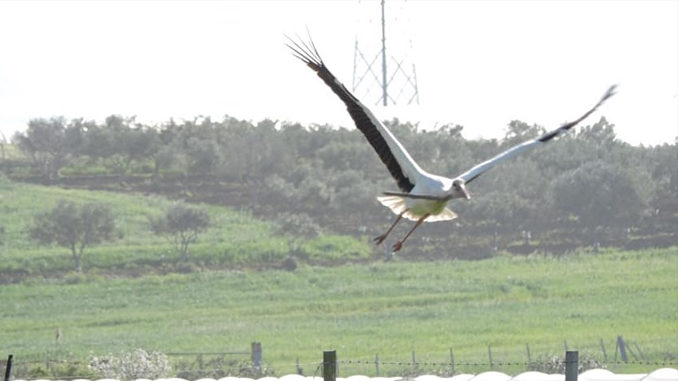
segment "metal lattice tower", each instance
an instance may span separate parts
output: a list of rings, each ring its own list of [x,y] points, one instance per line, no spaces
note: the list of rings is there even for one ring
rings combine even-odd
[[[406,105],[419,104],[419,98],[416,74],[412,51],[412,42],[407,31],[408,21],[403,17],[405,13],[402,1],[399,9],[390,9],[389,20],[386,19],[386,0],[380,0],[381,19],[374,17],[378,14],[374,6],[377,2],[360,2],[364,9],[359,12],[367,18],[358,21],[355,43],[353,82],[353,93],[367,104],[382,105]],[[387,45],[386,26],[388,20],[390,36]],[[378,38],[379,32],[381,36],[380,42]]]

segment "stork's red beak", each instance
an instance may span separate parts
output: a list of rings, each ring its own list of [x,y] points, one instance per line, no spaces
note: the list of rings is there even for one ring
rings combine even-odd
[[[464,197],[468,200],[472,199],[471,198],[471,196],[466,189],[464,184],[461,184],[459,187]]]

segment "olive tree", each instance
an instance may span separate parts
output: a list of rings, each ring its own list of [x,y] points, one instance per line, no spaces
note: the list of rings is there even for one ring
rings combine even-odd
[[[82,152],[90,157],[103,159],[107,168],[124,177],[129,171],[132,162],[138,162],[156,155],[162,144],[159,132],[155,129],[135,122],[135,117],[124,118],[118,115],[112,115],[107,117],[104,125],[94,126],[88,129],[83,144]]]
[[[303,245],[311,239],[321,235],[321,228],[315,223],[311,217],[303,213],[297,214],[283,213],[278,216],[277,221],[278,226],[275,230],[276,234],[287,237],[289,256],[282,266],[288,270],[295,270],[297,266],[293,256],[304,256]]]
[[[42,244],[50,244],[55,243],[60,246],[70,249],[74,265],[76,271],[82,272],[82,258],[86,247],[95,245],[116,238],[115,231],[115,218],[111,210],[107,205],[99,203],[90,203],[79,206],[72,201],[60,200],[53,209],[36,214],[33,219],[33,223],[29,230],[29,234],[31,238]]]
[[[17,132],[13,138],[14,142],[29,159],[34,167],[47,179],[53,179],[57,177],[60,169],[68,163],[70,159],[77,154],[77,147],[81,146],[83,129],[93,124],[93,122],[85,122],[81,119],[74,119],[69,122],[63,117],[56,117],[49,119],[40,118],[29,120],[28,129],[24,132]]]
[[[209,214],[203,210],[180,203],[173,206],[167,210],[164,216],[154,217],[149,217],[149,224],[151,229],[154,234],[164,236],[170,240],[174,245],[176,250],[185,258],[188,256],[188,249],[190,244],[196,241],[199,234],[209,229],[211,223]]]
[[[647,204],[647,200],[642,197],[638,179],[631,175],[631,170],[615,165],[600,161],[588,163],[577,169],[563,173],[554,181],[552,189],[555,205],[565,218],[572,216],[576,217],[580,227],[587,231],[594,242],[599,240],[598,234],[610,228],[627,228],[638,223]]]

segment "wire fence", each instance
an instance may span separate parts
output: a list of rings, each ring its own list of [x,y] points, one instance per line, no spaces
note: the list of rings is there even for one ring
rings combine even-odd
[[[400,351],[395,354],[387,352],[356,356],[348,350],[339,354],[336,360],[337,373],[342,377],[361,375],[373,377],[414,377],[427,374],[449,377],[460,374],[477,374],[489,371],[496,371],[511,375],[515,375],[528,371],[538,371],[549,374],[564,374],[565,359],[563,350],[543,351],[544,347],[536,345],[532,348],[527,343],[523,351],[487,346],[487,353],[476,353],[450,348],[449,352],[429,351]],[[268,376],[278,377],[289,374],[298,374],[306,376],[321,376],[323,361],[319,361],[267,362],[261,343],[252,343],[251,350],[215,352],[166,352],[172,364],[172,376],[189,380],[204,378],[217,379],[230,376],[257,379]],[[618,374],[629,374],[648,373],[660,368],[678,368],[678,353],[675,349],[645,352],[640,344],[622,339],[620,335],[616,341],[616,346],[607,348],[601,339],[598,351],[580,350],[578,366],[580,372],[590,369],[603,368]],[[26,380],[41,379],[97,379],[86,358],[80,359],[58,352],[50,352],[37,356],[15,356],[13,378]],[[4,365],[0,358],[0,366]]]
[[[337,360],[337,373],[344,378],[353,375],[364,375],[372,377],[414,377],[428,374],[449,377],[460,374],[477,374],[489,371],[499,371],[513,376],[527,371],[536,370],[549,374],[564,374],[565,361],[561,357],[550,361],[531,362],[507,361],[489,363],[485,362],[468,362],[460,361],[456,363],[427,361],[389,361],[362,359],[351,359]],[[288,374],[300,374],[306,376],[321,376],[323,362],[298,362],[283,364],[278,368],[256,367],[249,361],[219,360],[206,355],[202,355],[203,362],[199,365],[198,357],[191,360],[192,364],[173,363],[173,376],[189,380],[204,378],[218,379],[230,376],[257,379],[269,376],[278,377]],[[33,380],[46,379],[72,380],[77,379],[98,379],[95,374],[81,370],[89,364],[79,361],[57,360],[48,360],[39,362],[15,361],[13,379]],[[606,369],[619,374],[649,373],[660,368],[678,368],[678,361],[631,361],[627,363],[621,362],[598,363],[594,366],[588,366],[584,363],[580,364],[580,371],[598,368]],[[69,369],[75,372],[69,374]],[[37,365],[38,371],[34,373]]]
[[[477,374],[489,371],[496,371],[511,375],[516,375],[531,370],[532,363],[509,362],[492,364],[471,362],[447,363],[419,362],[415,363],[401,362],[378,362],[366,360],[342,360],[337,363],[338,372],[341,377],[347,377],[353,375],[365,375],[369,377],[416,377],[422,375],[436,375],[442,377],[450,377],[460,374]],[[207,367],[200,369],[173,369],[173,377],[189,380],[195,380],[205,378],[219,379],[226,377],[239,377],[250,378],[255,380],[266,377],[281,377],[288,374],[300,374],[304,376],[311,376],[320,377],[323,363],[319,362],[299,363],[301,362],[287,364],[283,368],[297,367],[301,372],[264,372],[251,366],[225,366]],[[65,374],[61,371],[53,372],[49,370],[58,367],[75,367],[86,364],[78,362],[60,362],[54,361],[36,375],[21,369],[22,362],[15,364],[15,371],[10,380],[19,379],[28,381],[35,380],[67,380],[86,379],[95,380],[101,378],[92,373],[84,372],[78,372],[74,374]],[[628,374],[649,373],[660,368],[678,368],[678,362],[649,362],[615,363],[606,363],[597,368],[603,368],[618,374]],[[542,372],[549,374],[562,374],[562,370],[553,372]],[[536,365],[551,366],[554,363],[542,363]],[[565,362],[559,362],[558,366],[565,366]]]
[[[343,375],[361,374],[365,375],[390,377],[397,376],[414,376],[426,374],[430,374],[447,377],[459,374],[475,374],[490,371],[496,371],[513,375],[528,371],[538,371],[549,374],[562,374],[565,366],[565,360],[555,358],[551,360],[529,362],[513,361],[502,361],[490,363],[486,362],[418,362],[396,361],[366,360],[338,360],[339,373]],[[636,361],[624,362],[619,361],[615,362],[598,362],[581,365],[582,370],[601,368],[610,370],[616,373],[648,373],[659,368],[670,367],[678,367],[678,361]]]

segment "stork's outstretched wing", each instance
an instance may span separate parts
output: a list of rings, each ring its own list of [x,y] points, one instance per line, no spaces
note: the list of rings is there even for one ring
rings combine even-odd
[[[374,116],[370,110],[366,107],[334,77],[322,60],[310,38],[308,44],[302,41],[298,42],[288,37],[290,43],[286,45],[292,50],[294,55],[305,63],[319,76],[344,103],[357,128],[362,132],[396,181],[401,190],[408,192],[412,190],[417,180],[423,172],[402,145],[384,125]]]
[[[607,91],[597,104],[575,121],[567,123],[560,127],[543,135],[536,139],[530,140],[513,147],[494,157],[486,161],[475,166],[469,170],[456,177],[462,179],[467,184],[475,179],[497,164],[535,147],[546,143],[554,138],[567,132],[572,128],[585,119],[591,114],[609,98],[615,94],[616,85],[612,85]]]

